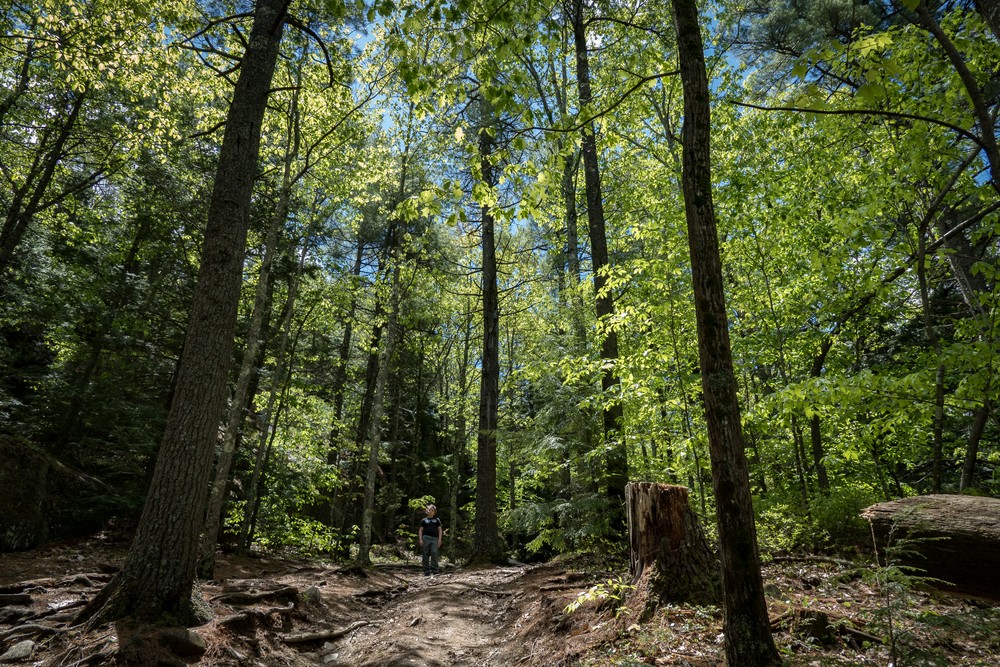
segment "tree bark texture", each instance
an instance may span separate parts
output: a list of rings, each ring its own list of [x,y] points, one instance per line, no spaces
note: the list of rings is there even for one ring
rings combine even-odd
[[[782,663],[771,635],[764,595],[738,401],[737,387],[733,367],[712,192],[710,156],[710,97],[696,0],[673,0],[673,11],[684,96],[683,153],[683,189],[692,268],[702,381],[716,501],[725,604],[725,644],[728,664],[749,667],[778,665]]]
[[[718,562],[705,537],[699,522],[689,503],[689,491],[687,487],[652,483],[629,483],[625,489],[630,549],[630,571],[633,583],[641,581],[649,587],[649,610],[659,603],[686,603],[698,605],[715,605],[722,600],[722,592]]]
[[[880,564],[904,565],[917,569],[916,574],[941,580],[928,582],[933,586],[952,593],[981,597],[996,601],[1000,600],[1000,499],[987,497],[948,495],[927,495],[879,503],[862,510],[862,516],[870,523]],[[905,539],[905,549],[901,543]]]
[[[244,353],[232,397],[221,449],[217,460],[200,547],[199,574],[205,578],[214,578],[215,550],[221,525],[226,489],[235,452],[246,417],[250,396],[250,389],[257,370],[256,362],[263,349],[263,333],[266,314],[271,308],[272,267],[280,235],[288,215],[292,176],[291,169],[297,150],[293,125],[297,116],[297,92],[293,95],[292,110],[289,115],[282,183],[267,231],[255,292],[254,303],[248,328]]]
[[[261,126],[277,57],[287,7],[284,0],[259,0],[255,9],[253,25],[228,114],[208,216],[200,268],[178,372],[177,385],[143,513],[123,568],[107,587],[81,612],[79,620],[106,621],[128,616],[143,620],[190,624],[202,618],[195,606],[193,596],[200,532],[204,521],[213,456],[225,405],[239,299],[252,187],[257,171]]]
[[[387,332],[378,356],[378,363],[372,409],[369,425],[368,442],[369,454],[366,475],[362,523],[358,559],[359,564],[368,566],[371,562],[370,555],[374,517],[376,481],[383,429],[382,421],[385,390],[389,372],[389,365],[396,342],[400,304],[400,269],[396,254],[397,243],[394,243],[390,261],[392,269],[390,307],[386,326]]]
[[[606,469],[607,495],[617,506],[612,510],[620,516],[620,505],[624,500],[625,486],[628,482],[627,450],[621,434],[623,411],[621,403],[616,396],[621,382],[616,372],[618,353],[617,334],[612,323],[615,308],[606,273],[609,263],[602,189],[594,122],[586,122],[581,132],[581,152],[583,157],[589,235],[590,239],[597,319],[607,324],[607,329],[603,332],[600,354],[603,370],[601,383],[604,396],[603,425],[607,450]],[[575,0],[573,23],[579,104],[584,113],[591,113],[590,106],[592,98],[585,26],[583,12],[584,0]]]
[[[490,206],[482,205],[482,274],[483,344],[480,387],[475,527],[473,548],[475,561],[493,562],[501,558],[504,548],[498,529],[496,496],[498,403],[499,397],[499,313],[495,235],[495,221]],[[483,182],[493,188],[496,184],[492,162],[493,142],[485,121],[479,135],[480,166]]]

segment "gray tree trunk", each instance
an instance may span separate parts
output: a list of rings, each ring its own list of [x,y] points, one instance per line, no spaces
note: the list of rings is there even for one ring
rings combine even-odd
[[[691,257],[702,382],[716,502],[725,605],[724,631],[727,663],[739,667],[776,667],[782,663],[771,635],[763,588],[735,377],[733,368],[717,230],[712,194],[710,138],[710,97],[696,0],[673,0],[673,12],[684,95],[683,156],[683,188]]]
[[[231,401],[229,414],[211,488],[200,550],[199,575],[208,579],[214,578],[215,552],[232,461],[246,418],[246,410],[249,403],[251,385],[256,373],[256,364],[263,347],[262,335],[266,314],[271,306],[271,271],[280,233],[287,219],[292,177],[291,169],[297,150],[295,122],[297,118],[297,91],[293,96],[287,127],[283,177],[264,243],[264,252],[261,262],[243,358]]]
[[[386,327],[386,334],[379,351],[377,371],[367,438],[369,455],[366,473],[363,513],[358,558],[358,564],[369,565],[375,502],[375,486],[382,435],[383,403],[390,362],[397,335],[400,300],[400,269],[396,249],[398,245],[393,239],[392,250],[389,262],[392,266],[390,305]]]
[[[257,168],[261,128],[287,10],[285,0],[259,0],[228,115],[211,201],[200,268],[179,368],[176,388],[144,510],[122,570],[81,612],[77,621],[101,622],[129,616],[142,620],[189,624],[205,619],[194,598],[199,539],[206,507],[213,455],[224,410],[240,292],[251,195]]]
[[[623,524],[623,508],[625,489],[628,479],[627,449],[621,434],[623,411],[621,403],[616,397],[620,384],[615,367],[618,357],[617,333],[612,325],[615,309],[606,271],[609,264],[606,229],[595,129],[592,121],[585,124],[581,133],[581,151],[583,160],[586,191],[588,226],[590,239],[597,320],[608,325],[602,336],[600,355],[603,369],[601,383],[604,396],[603,427],[607,450],[606,467],[606,493],[614,505],[612,524]],[[584,0],[575,0],[573,23],[579,104],[586,114],[592,113],[591,104],[592,100],[586,32],[584,20]]]
[[[482,205],[482,265],[483,349],[481,363],[479,414],[475,527],[472,560],[480,562],[498,562],[503,555],[504,549],[498,528],[496,494],[497,490],[497,441],[499,382],[499,314],[495,228],[495,221],[490,206]],[[484,108],[482,124],[479,134],[479,153],[482,181],[490,187],[495,187],[496,179],[492,163],[493,141],[490,135],[489,113]]]

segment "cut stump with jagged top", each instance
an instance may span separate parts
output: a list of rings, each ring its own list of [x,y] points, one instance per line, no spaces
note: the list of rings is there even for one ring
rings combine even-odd
[[[630,572],[637,596],[643,597],[644,615],[661,603],[682,603],[698,605],[719,604],[722,592],[719,565],[715,555],[688,500],[688,487],[644,482],[626,485],[626,499],[630,547]]]

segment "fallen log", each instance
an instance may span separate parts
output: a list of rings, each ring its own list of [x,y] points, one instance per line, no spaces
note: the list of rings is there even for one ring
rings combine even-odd
[[[983,497],[951,495],[926,495],[879,503],[864,509],[860,515],[870,523],[880,565],[900,565],[915,569],[915,575],[929,578],[927,583],[935,588],[955,594],[1000,601],[1000,499]]]

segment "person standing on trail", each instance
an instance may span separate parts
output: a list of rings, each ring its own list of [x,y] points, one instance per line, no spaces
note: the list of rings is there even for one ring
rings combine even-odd
[[[422,549],[422,563],[424,576],[439,573],[438,560],[438,550],[443,540],[443,527],[440,519],[436,518],[437,509],[435,505],[429,503],[425,510],[427,516],[421,520],[418,532],[418,540]]]

